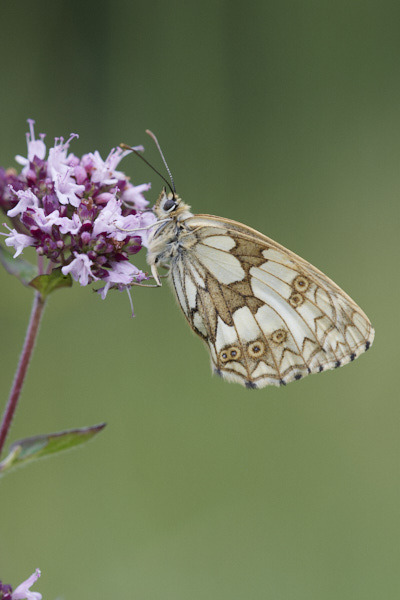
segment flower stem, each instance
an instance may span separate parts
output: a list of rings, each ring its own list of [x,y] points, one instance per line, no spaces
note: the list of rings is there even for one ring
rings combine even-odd
[[[0,455],[10,429],[13,417],[16,410],[19,399],[31,356],[33,351],[38,331],[46,300],[42,298],[40,293],[36,292],[34,298],[31,315],[21,355],[10,394],[3,416],[0,427]]]

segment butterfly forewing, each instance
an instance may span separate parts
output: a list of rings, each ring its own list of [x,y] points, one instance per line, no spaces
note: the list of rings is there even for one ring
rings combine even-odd
[[[341,366],[355,359],[372,344],[374,332],[366,315],[338,286],[317,269],[279,244],[250,228],[231,220],[205,215],[185,217],[184,227],[176,230],[176,249],[171,255],[170,277],[179,303],[191,327],[209,346],[213,370],[226,379],[239,382],[249,387],[263,387],[267,385],[281,385],[313,373]]]

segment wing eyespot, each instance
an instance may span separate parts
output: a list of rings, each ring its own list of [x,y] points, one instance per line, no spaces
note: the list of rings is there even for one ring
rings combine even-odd
[[[250,343],[247,347],[247,351],[250,357],[254,359],[256,359],[260,357],[265,353],[266,349],[264,342],[260,340],[256,340],[256,341]]]
[[[219,356],[222,363],[226,363],[230,361],[236,361],[240,360],[241,356],[241,351],[239,347],[235,346],[231,346],[221,350]]]
[[[287,339],[287,333],[288,332],[283,329],[276,329],[272,334],[270,339],[275,345],[279,345],[284,343]]]
[[[292,284],[295,291],[303,293],[307,291],[310,286],[310,282],[308,278],[302,275],[298,275],[293,281]]]
[[[290,305],[294,308],[297,308],[303,304],[304,300],[304,298],[301,293],[295,292],[290,296],[289,301]]]

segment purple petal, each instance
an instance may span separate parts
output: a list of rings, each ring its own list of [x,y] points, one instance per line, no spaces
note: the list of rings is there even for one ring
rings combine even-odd
[[[41,573],[39,569],[36,569],[35,573],[34,573],[24,582],[18,586],[12,594],[12,600],[41,600],[43,595],[38,592],[33,592],[29,589],[37,580],[40,577]]]

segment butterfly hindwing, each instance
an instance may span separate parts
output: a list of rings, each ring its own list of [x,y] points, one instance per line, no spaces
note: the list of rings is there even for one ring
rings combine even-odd
[[[373,340],[373,330],[367,316],[338,286],[317,269],[285,248],[254,230],[232,220],[204,215],[197,215],[184,219],[185,230],[177,238],[180,249],[171,260],[170,276],[180,305],[191,327],[208,345],[214,371],[229,380],[239,382],[249,387],[263,387],[270,384],[281,385],[309,374],[337,367],[352,361],[369,347]]]

